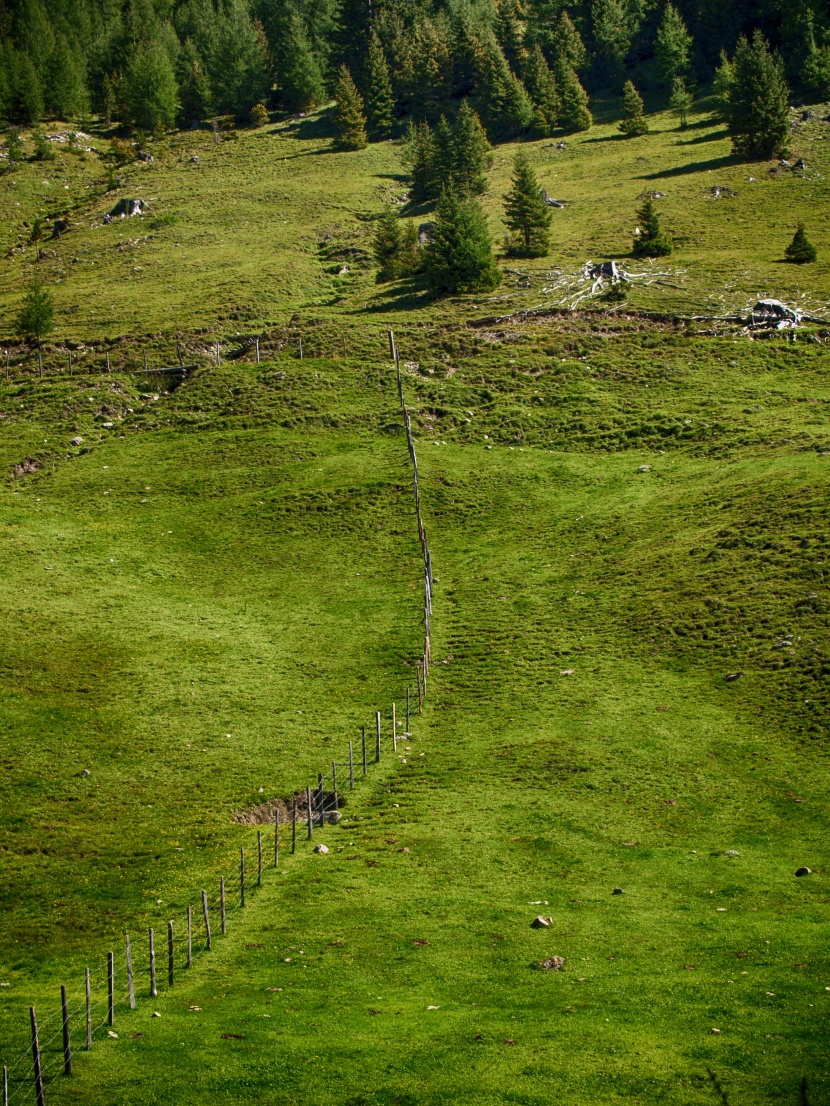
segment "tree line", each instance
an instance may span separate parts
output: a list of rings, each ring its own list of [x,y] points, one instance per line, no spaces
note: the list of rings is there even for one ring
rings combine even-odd
[[[192,121],[225,114],[247,119],[258,105],[303,112],[330,100],[344,67],[366,105],[372,139],[386,136],[397,118],[407,115],[435,124],[465,97],[474,103],[490,141],[590,126],[588,94],[604,88],[619,92],[626,81],[679,106],[696,83],[709,81],[740,43],[760,31],[780,58],[783,77],[798,94],[817,101],[830,96],[830,10],[825,0],[671,0],[395,0],[0,0],[0,119],[15,125],[33,125],[43,118],[80,119],[90,114],[147,131],[190,125]]]

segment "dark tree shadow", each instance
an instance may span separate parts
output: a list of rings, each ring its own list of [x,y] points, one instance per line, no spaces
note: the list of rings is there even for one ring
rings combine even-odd
[[[383,179],[395,181],[401,183],[408,183],[409,177],[404,173],[377,173],[373,175],[379,179]]]
[[[337,138],[337,132],[332,120],[330,111],[326,111],[304,119],[290,121],[287,129],[289,134],[302,140],[310,140],[333,139]]]
[[[653,180],[670,178],[697,173],[701,173],[707,170],[721,169],[741,163],[741,159],[734,155],[727,155],[722,157],[711,159],[707,161],[692,162],[684,166],[678,166],[648,174],[641,175],[640,180]]]
[[[380,314],[401,311],[411,311],[427,306],[439,298],[435,291],[427,287],[423,277],[416,277],[398,283],[393,287],[385,286],[375,295],[369,304],[356,310],[354,314]]]
[[[728,131],[725,129],[709,134],[699,135],[685,141],[678,142],[679,146],[690,146],[724,139],[728,137]],[[690,129],[687,126],[686,130]]]
[[[613,142],[628,141],[632,137],[623,133],[601,137],[589,138],[584,140],[584,144],[592,144]]]

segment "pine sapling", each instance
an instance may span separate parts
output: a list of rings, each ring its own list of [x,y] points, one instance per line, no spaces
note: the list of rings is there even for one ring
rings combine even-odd
[[[817,249],[809,240],[806,235],[803,224],[799,224],[792,240],[785,250],[785,256],[788,261],[799,264],[810,263],[817,261]]]
[[[644,113],[644,106],[643,101],[632,81],[628,80],[624,84],[622,103],[622,118],[619,124],[619,130],[629,137],[639,136],[648,132],[649,128]]]
[[[521,151],[515,158],[511,190],[505,198],[505,221],[510,231],[507,243],[507,252],[513,256],[526,257],[541,257],[548,254],[550,246],[550,228],[552,221],[552,212],[542,199],[540,186],[534,170],[526,154]]]

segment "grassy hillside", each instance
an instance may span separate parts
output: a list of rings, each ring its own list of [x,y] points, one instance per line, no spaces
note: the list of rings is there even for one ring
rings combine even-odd
[[[540,280],[483,298],[434,301],[417,286],[377,287],[364,252],[382,197],[405,191],[394,144],[334,155],[322,116],[214,144],[194,133],[154,145],[154,164],[127,169],[123,194],[157,196],[143,220],[99,226],[114,197],[96,196],[99,162],[61,154],[76,227],[37,264],[28,250],[0,262],[0,296],[9,310],[35,267],[56,278],[60,328],[42,381],[22,362],[0,386],[0,590],[6,616],[0,650],[0,896],[0,1063],[26,1049],[28,1004],[54,1015],[60,983],[80,986],[84,966],[133,935],[141,997],[48,1092],[49,1103],[334,1103],[358,1106],[569,1102],[704,1103],[717,1100],[706,1070],[714,1070],[733,1104],[797,1101],[802,1075],[813,1106],[827,1099],[827,761],[828,351],[821,340],[694,335],[670,319],[722,293],[735,306],[762,292],[823,302],[828,263],[791,269],[771,246],[803,218],[823,254],[826,124],[810,122],[795,137],[814,146],[804,179],[731,163],[720,129],[703,118],[685,134],[655,116],[651,135],[624,142],[609,124],[556,147],[532,143],[546,188],[575,202],[556,214],[560,245],[547,267],[626,251],[638,192],[654,186],[679,247],[670,264],[687,272],[681,288],[636,288],[630,305],[662,313],[662,322],[626,311],[482,324],[482,318],[550,300]],[[159,937],[159,998],[147,998],[145,927],[179,916],[255,836],[232,815],[305,784],[411,685],[421,642],[421,573],[406,449],[383,330],[395,326],[419,453],[424,511],[437,575],[430,696],[409,740],[350,798],[341,823],[318,832],[331,852],[314,855],[306,841],[232,918],[229,933],[168,991]],[[45,205],[30,164],[0,183],[9,240]],[[264,328],[263,359],[209,364],[212,341]],[[179,385],[121,367],[171,358],[177,336],[200,367]],[[497,149],[487,203],[495,225],[513,151]],[[74,377],[53,371],[67,340],[78,346]],[[738,192],[733,200],[705,199],[712,175]],[[114,373],[101,373],[102,339],[112,339]],[[47,1062],[57,1064],[61,1039],[48,1032]],[[539,960],[564,956],[562,971],[541,971]]]

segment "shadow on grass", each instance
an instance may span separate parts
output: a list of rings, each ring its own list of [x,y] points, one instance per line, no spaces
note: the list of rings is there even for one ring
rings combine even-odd
[[[626,141],[630,140],[630,136],[622,133],[612,135],[585,139],[583,144],[595,144],[602,143]]]
[[[397,283],[394,287],[385,286],[375,295],[370,303],[358,309],[355,313],[362,314],[380,314],[394,312],[416,310],[432,303],[439,298],[437,293],[427,287],[423,277],[417,277]]]
[[[304,140],[336,139],[338,133],[332,121],[330,112],[326,111],[311,117],[291,122],[287,129],[291,136]]]
[[[696,137],[678,143],[679,146],[690,146],[724,139],[728,137],[728,131],[724,129],[712,133],[695,136]],[[684,129],[688,131],[689,127]]]
[[[408,183],[409,179],[408,175],[404,173],[377,173],[373,175],[379,179],[392,180],[401,183]]]
[[[648,174],[643,175],[638,179],[647,180],[652,180],[670,178],[724,168],[742,163],[740,158],[732,154],[704,161],[693,162],[686,165],[678,166]]]

